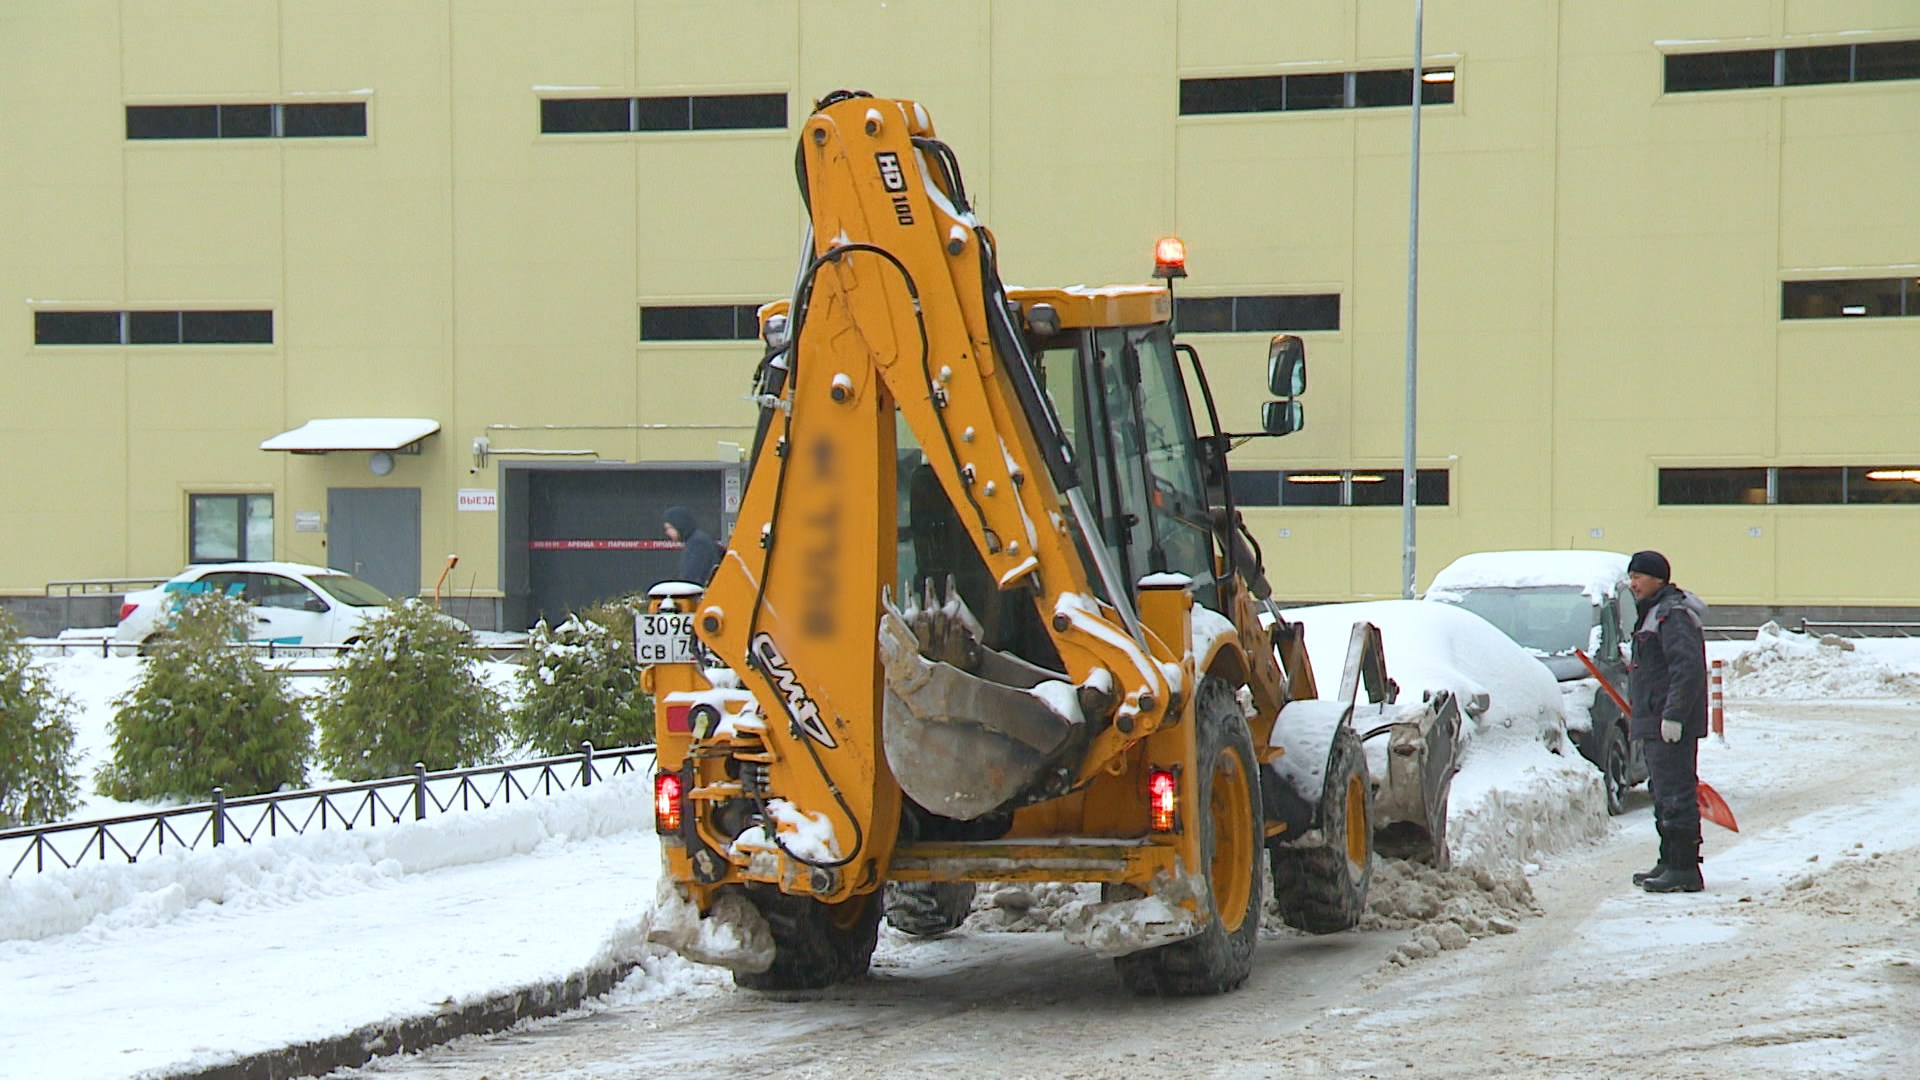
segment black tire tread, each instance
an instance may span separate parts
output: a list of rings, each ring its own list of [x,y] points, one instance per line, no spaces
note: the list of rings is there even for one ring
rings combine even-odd
[[[1335,933],[1355,927],[1363,916],[1372,872],[1371,839],[1369,835],[1369,858],[1356,879],[1345,854],[1346,838],[1344,803],[1347,778],[1357,772],[1364,790],[1370,790],[1365,757],[1356,732],[1343,725],[1336,736],[1319,808],[1323,846],[1302,847],[1274,844],[1269,851],[1275,901],[1283,921],[1289,926],[1313,934]]]
[[[760,992],[820,989],[856,978],[867,972],[877,939],[880,908],[878,892],[844,902],[865,906],[851,926],[844,929],[833,924],[834,909],[812,898],[789,895],[770,888],[753,888],[747,893],[767,923],[776,949],[773,962],[766,972],[734,971],[735,985]]]

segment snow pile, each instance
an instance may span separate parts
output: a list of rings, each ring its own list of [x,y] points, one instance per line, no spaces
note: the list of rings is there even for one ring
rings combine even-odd
[[[1451,789],[1448,819],[1449,844],[1455,864],[1490,869],[1539,861],[1541,857],[1602,838],[1610,828],[1602,774],[1564,740],[1557,753],[1512,732],[1497,737],[1487,737],[1469,746]]]
[[[1399,860],[1382,859],[1376,862],[1363,929],[1414,929],[1418,931],[1394,950],[1386,963],[1395,967],[1464,947],[1479,938],[1516,932],[1519,918],[1541,914],[1525,874],[1513,865],[1495,871],[1482,867],[1462,868],[1446,871]]]
[[[387,887],[406,876],[528,853],[544,844],[652,828],[652,790],[645,778],[625,775],[560,798],[537,798],[525,803],[398,824],[378,830],[328,831],[195,851],[174,851],[133,864],[98,863],[0,880],[0,942],[34,941],[66,934],[95,938],[125,929],[160,927],[210,904],[226,916],[286,906],[316,895],[343,895]]]
[[[1889,853],[1876,850],[1868,854],[1863,843],[1857,842],[1832,863],[1821,862],[1787,881],[1783,888],[1783,901],[1790,907],[1825,914],[1848,915],[1884,925],[1912,925],[1920,922],[1920,892],[1914,889],[1915,871],[1920,869],[1920,848],[1911,847]]]
[[[1063,927],[1066,912],[1077,910],[1085,904],[1099,900],[1100,888],[1094,884],[1054,883],[986,883],[978,889],[966,925],[969,929],[990,932],[1027,932],[1059,930]]]
[[[624,925],[603,949],[602,956],[617,958],[631,949],[636,938],[652,945],[664,946],[695,961],[753,972],[764,972],[772,966],[777,952],[768,922],[745,895],[737,891],[725,893],[715,900],[705,918],[669,877],[660,877],[653,908],[639,920]]]
[[[1829,635],[1819,638],[1785,631],[1771,621],[1758,629],[1754,643],[1736,654],[1727,669],[1726,693],[1731,696],[1770,698],[1887,698],[1920,699],[1920,675],[1899,670],[1867,655],[1851,641]]]

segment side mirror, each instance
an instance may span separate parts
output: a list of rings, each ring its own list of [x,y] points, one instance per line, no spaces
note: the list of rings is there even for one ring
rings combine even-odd
[[[1291,398],[1304,394],[1306,389],[1306,360],[1303,340],[1296,335],[1280,334],[1272,337],[1270,343],[1268,377],[1269,392],[1276,397]]]
[[[1304,407],[1297,401],[1268,401],[1263,405],[1262,419],[1264,431],[1269,435],[1282,436],[1297,432],[1304,428]]]

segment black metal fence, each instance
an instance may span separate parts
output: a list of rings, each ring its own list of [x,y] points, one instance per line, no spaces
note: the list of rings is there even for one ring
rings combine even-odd
[[[218,787],[208,803],[99,820],[43,825],[0,831],[0,858],[9,864],[8,876],[94,862],[136,863],[144,856],[328,830],[378,827],[436,815],[509,804],[630,774],[644,774],[652,768],[654,749],[651,745],[598,751],[585,742],[579,753],[522,762],[429,773],[417,763],[413,775],[331,787],[227,799]]]
[[[26,643],[33,657],[60,658],[75,656],[130,657],[140,655],[140,646],[134,643],[94,637],[28,638]],[[248,651],[263,659],[334,658],[357,647],[343,644],[290,644],[271,641],[233,642],[232,649]],[[525,657],[528,648],[525,642],[472,645],[469,650],[475,659],[514,661]]]

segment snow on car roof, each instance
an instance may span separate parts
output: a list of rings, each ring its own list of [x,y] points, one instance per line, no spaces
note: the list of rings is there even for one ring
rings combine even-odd
[[[1520,588],[1546,586],[1576,586],[1596,602],[1607,596],[1626,575],[1629,556],[1615,552],[1587,550],[1519,550],[1471,553],[1460,557],[1436,574],[1427,592],[1430,599],[1434,593],[1451,593],[1474,588]]]

